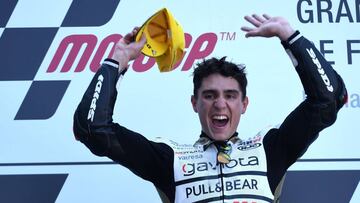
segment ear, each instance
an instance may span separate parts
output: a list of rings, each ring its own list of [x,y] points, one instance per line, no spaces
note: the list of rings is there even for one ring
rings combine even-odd
[[[194,112],[198,113],[197,106],[196,108],[197,100],[193,94],[191,97],[191,101]]]
[[[249,100],[247,96],[246,96],[242,102],[243,108],[242,107],[242,112],[240,113],[244,114],[246,111],[247,107],[249,103]]]

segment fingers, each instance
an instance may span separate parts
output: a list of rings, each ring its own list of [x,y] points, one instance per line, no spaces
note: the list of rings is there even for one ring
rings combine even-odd
[[[259,22],[254,16],[253,18],[254,14],[253,16],[246,16],[244,17],[246,21],[247,21],[256,27],[259,27],[261,24],[260,20]]]
[[[134,27],[131,33],[132,33],[132,38],[131,42],[134,41],[135,41],[136,35],[137,35],[139,30],[140,30],[140,28],[136,26],[137,27]]]
[[[143,33],[139,41],[134,41],[127,45],[126,48],[128,51],[130,58],[130,60],[132,60],[138,57],[146,43],[146,38],[144,33]]]
[[[140,28],[138,27],[134,27],[132,31],[126,34],[121,40],[123,43],[128,44],[129,44],[135,40],[135,37],[138,32]]]
[[[241,27],[241,30],[245,32],[246,32],[245,37],[251,37],[260,36],[261,34],[261,30],[263,30],[264,25],[268,23],[271,19],[271,16],[267,14],[260,15],[254,14],[252,15],[248,15],[244,17],[245,20],[254,26],[254,27],[245,26]]]
[[[137,26],[135,27],[134,27],[132,31],[133,35],[136,35],[137,33],[140,29],[141,28]]]
[[[267,14],[263,14],[263,16],[266,20],[270,20],[271,18],[271,16]]]
[[[242,28],[240,29],[246,33],[245,36],[246,38],[250,37],[255,36],[256,31],[257,33],[258,27],[253,28],[255,27],[242,26],[244,27],[240,27]]]
[[[128,33],[120,40],[122,41],[126,44],[127,44],[131,43],[133,36],[133,34],[132,33]]]
[[[139,41],[136,43],[139,48],[142,49],[146,43],[147,42],[146,37],[144,32],[141,37],[140,41]]]
[[[244,19],[256,27],[259,27],[271,18],[269,15],[265,14],[264,14],[261,16],[260,16],[256,14],[252,14],[254,15],[248,16],[248,15],[244,17]]]
[[[242,29],[241,30],[247,33],[245,35],[246,38],[249,37],[255,36],[255,33],[258,31],[256,31],[257,29],[245,26],[240,28]]]
[[[259,32],[256,30],[249,30],[251,31],[247,31],[245,35],[246,38],[250,37],[254,37],[259,36]]]
[[[253,14],[252,16],[259,24],[260,22],[260,25],[264,23],[266,20],[265,18],[256,14]]]
[[[247,27],[249,26],[245,26],[241,27],[241,30],[247,32],[251,31],[255,28]]]

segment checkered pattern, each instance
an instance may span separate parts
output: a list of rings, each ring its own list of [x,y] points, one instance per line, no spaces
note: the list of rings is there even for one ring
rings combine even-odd
[[[34,79],[48,50],[52,43],[58,31],[63,27],[101,26],[109,21],[114,13],[119,3],[119,0],[103,1],[92,0],[42,1],[38,0],[30,1],[2,0],[0,3],[0,60],[2,65],[0,67],[0,81],[16,82],[17,81],[31,81],[31,85],[15,117],[15,120],[23,120],[46,119],[50,118],[56,111],[70,83],[70,80],[34,81]],[[68,174],[33,174],[29,175],[0,175],[0,202],[36,202],[40,203],[44,202],[54,202],[59,194]],[[93,13],[97,15],[88,15]]]
[[[69,174],[21,174],[17,175],[0,175],[0,202],[9,203],[46,203],[55,202]]]
[[[54,81],[34,81],[35,77],[48,50],[58,31],[62,27],[90,27],[103,25],[109,21],[114,13],[120,1],[116,0],[99,1],[93,0],[55,1],[18,1],[10,0],[0,2],[0,53],[2,66],[0,68],[0,81],[33,81],[18,112],[17,112],[15,120],[40,119],[48,119],[54,114],[62,99],[70,83],[70,80]]]

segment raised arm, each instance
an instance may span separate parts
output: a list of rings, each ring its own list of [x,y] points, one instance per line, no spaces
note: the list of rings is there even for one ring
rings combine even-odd
[[[346,91],[345,86],[341,78],[316,48],[313,44],[303,37],[291,27],[287,20],[282,17],[271,17],[265,14],[263,16],[255,15],[249,16],[245,16],[246,20],[251,23],[255,27],[247,27],[245,26],[241,28],[245,33],[245,37],[278,37],[289,55],[299,75],[307,96],[307,100],[315,101],[324,103],[336,101],[337,103],[337,109],[340,109],[346,100]]]
[[[317,138],[320,131],[334,123],[336,119],[338,110],[343,106],[347,99],[347,94],[345,86],[342,79],[325,59],[312,43],[305,38],[297,31],[293,30],[287,21],[281,17],[271,17],[267,15],[260,16],[255,15],[244,18],[255,27],[243,27],[242,30],[246,32],[246,37],[278,37],[289,55],[299,76],[307,97],[293,112],[291,112],[278,129],[273,129],[268,132],[264,139],[264,146],[266,151],[268,166],[269,180],[273,192],[282,177],[289,166],[295,162],[307,149],[312,142]]]
[[[163,190],[167,190],[164,186],[158,185],[158,181],[163,181],[163,183],[169,183],[173,177],[170,170],[172,166],[173,154],[172,149],[166,145],[161,143],[156,143],[148,140],[143,136],[113,122],[112,116],[117,94],[116,88],[116,84],[122,77],[128,67],[128,62],[139,56],[140,52],[146,41],[144,35],[138,43],[133,40],[138,29],[135,29],[123,37],[115,46],[114,53],[110,59],[106,59],[93,78],[74,114],[74,123],[73,128],[75,137],[87,146],[95,155],[108,157],[126,167],[141,177],[152,182]]]

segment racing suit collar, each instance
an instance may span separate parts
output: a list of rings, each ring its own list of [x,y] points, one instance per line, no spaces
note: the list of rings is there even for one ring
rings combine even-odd
[[[217,151],[217,163],[225,164],[229,163],[231,159],[230,155],[232,150],[232,145],[240,140],[237,135],[239,134],[236,132],[227,140],[222,141],[218,141],[211,139],[208,135],[203,132],[202,132],[199,139],[197,141],[194,145],[196,147],[202,147],[202,150],[205,151],[213,144],[216,147]]]
[[[202,131],[201,130],[200,138],[195,142],[194,146],[203,146],[203,150],[206,151],[207,148],[212,144],[214,144],[217,148],[220,145],[226,145],[230,140],[233,144],[239,141],[241,139],[238,137],[238,133],[236,131],[229,139],[222,141],[218,141],[214,140],[207,135],[207,134]]]

